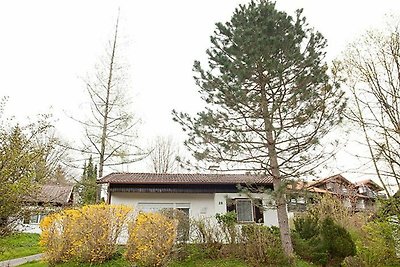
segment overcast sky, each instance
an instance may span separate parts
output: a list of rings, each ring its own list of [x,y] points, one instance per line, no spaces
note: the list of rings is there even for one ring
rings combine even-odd
[[[0,31],[1,35],[0,50],[0,96],[10,96],[6,109],[7,114],[16,116],[17,120],[24,121],[27,116],[51,112],[57,120],[57,128],[63,137],[70,140],[80,140],[80,126],[68,118],[66,114],[81,116],[88,102],[82,77],[93,72],[95,64],[104,53],[112,33],[119,6],[121,10],[120,32],[123,43],[123,50],[130,65],[130,85],[127,89],[133,100],[133,112],[143,121],[139,128],[139,134],[143,137],[142,142],[147,142],[157,135],[172,135],[178,142],[184,138],[179,126],[171,120],[171,110],[175,108],[180,111],[194,112],[199,110],[201,103],[193,80],[192,66],[195,59],[205,60],[205,51],[210,45],[209,36],[213,33],[215,23],[228,21],[239,3],[249,2],[236,0],[166,1],[157,0],[149,1],[101,1],[97,0],[57,1],[21,1],[0,1]],[[324,35],[328,41],[328,61],[337,57],[346,45],[367,29],[381,24],[386,13],[400,14],[400,1],[393,0],[379,1],[360,1],[340,0],[332,1],[310,0],[299,1],[293,0],[277,0],[277,8],[293,15],[296,9],[303,8],[309,24]]]

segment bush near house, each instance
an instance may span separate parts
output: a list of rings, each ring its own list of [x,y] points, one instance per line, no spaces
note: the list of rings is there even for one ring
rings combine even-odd
[[[71,261],[76,262],[101,263],[111,258],[117,252],[117,239],[123,227],[127,223],[128,215],[131,213],[132,209],[126,206],[120,205],[110,205],[100,204],[98,205],[90,205],[77,209],[71,209],[62,211],[48,216],[43,219],[41,223],[42,234],[40,240],[40,244],[45,248],[45,259],[51,265],[58,263]]]
[[[241,230],[241,238],[243,245],[238,246],[239,250],[236,252],[243,252],[239,254],[242,259],[246,261],[249,265],[254,266],[290,266],[289,260],[286,256],[282,248],[280,236],[279,228],[275,227],[268,227],[261,225],[251,224],[249,225],[244,225]]]
[[[216,214],[216,219],[219,226],[223,235],[224,240],[229,243],[231,244],[235,243],[238,236],[238,230],[236,226],[237,216],[236,212],[231,211],[224,214]]]
[[[195,237],[193,244],[184,245],[179,248],[179,259],[182,261],[194,259],[214,259],[235,260],[244,261],[249,266],[290,266],[289,260],[284,254],[281,243],[279,229],[276,227],[268,227],[263,225],[253,224],[240,225],[236,224],[236,214],[230,213],[216,215],[217,224],[214,224],[207,220],[197,220],[192,223],[192,232]]]
[[[349,233],[346,229],[334,222],[332,218],[328,217],[321,220],[309,215],[304,217],[294,220],[295,228],[293,235],[294,249],[297,255],[299,255],[302,259],[325,266],[340,266],[341,262],[348,256],[354,256],[356,253],[356,246]]]
[[[140,267],[177,266],[256,266],[309,266],[305,263],[291,265],[282,248],[278,228],[254,224],[238,225],[234,222],[235,214],[223,214],[217,216],[217,224],[202,220],[192,224],[191,230],[198,234],[196,239],[190,240],[197,243],[176,242],[179,222],[177,218],[186,216],[180,216],[174,211],[166,210],[156,213],[139,213],[134,221],[128,224],[129,235],[128,242],[123,252],[117,252],[116,239],[128,217],[131,210],[127,207],[100,204],[87,206],[77,209],[72,209],[51,215],[44,219],[41,226],[43,231],[41,242],[45,249],[47,263],[34,263],[32,266],[108,266],[128,266],[132,265]]]
[[[177,223],[177,234],[176,241],[179,243],[185,243],[189,241],[190,227],[190,222],[189,215],[186,213],[180,210],[171,208],[168,208],[160,210],[160,214],[164,215],[165,216],[169,219],[171,220],[175,220]]]
[[[177,234],[177,221],[170,219],[159,213],[139,213],[135,221],[129,226],[129,238],[126,247],[125,257],[129,261],[137,266],[150,266],[155,267],[160,266],[164,266],[170,256]]]

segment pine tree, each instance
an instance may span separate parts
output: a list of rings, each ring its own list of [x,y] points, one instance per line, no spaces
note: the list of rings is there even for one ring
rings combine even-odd
[[[208,60],[208,69],[204,69],[198,61],[194,62],[195,79],[206,106],[205,110],[193,117],[188,114],[173,111],[174,119],[180,123],[189,136],[185,143],[197,159],[209,162],[217,162],[228,170],[243,170],[271,175],[273,179],[282,244],[287,255],[292,255],[293,251],[289,232],[285,193],[285,179],[305,176],[320,163],[326,146],[319,141],[336,125],[341,121],[345,101],[342,93],[329,78],[324,60],[326,41],[323,36],[308,26],[301,10],[297,10],[295,18],[275,9],[275,4],[268,1],[253,1],[246,5],[241,5],[235,11],[229,23],[216,23],[216,29],[211,37],[212,47],[207,50]]]
[[[92,204],[96,202],[97,188],[97,168],[93,163],[92,156],[90,156],[88,163],[89,164],[84,163],[82,178],[80,184],[80,200],[81,204]]]

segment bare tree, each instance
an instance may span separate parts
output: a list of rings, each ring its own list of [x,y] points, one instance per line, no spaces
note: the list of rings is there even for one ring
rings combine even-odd
[[[171,173],[177,171],[179,167],[179,149],[177,145],[173,141],[171,137],[160,137],[160,136],[155,139],[152,152],[150,154],[151,166],[151,170],[157,173]]]
[[[390,186],[395,185],[400,188],[400,34],[399,23],[392,21],[385,30],[370,30],[360,39],[349,46],[341,63],[346,81],[351,93],[353,105],[349,111],[349,116],[352,120],[362,131],[371,161],[375,171],[387,194],[391,193]]]
[[[112,166],[131,163],[142,159],[144,155],[139,147],[134,144],[135,135],[134,128],[138,121],[134,118],[133,114],[129,111],[130,103],[129,99],[126,95],[127,88],[126,77],[127,66],[123,64],[122,58],[118,53],[118,34],[119,16],[118,16],[113,37],[110,43],[110,50],[97,68],[94,78],[87,82],[87,91],[90,97],[91,109],[91,118],[87,121],[81,122],[84,124],[86,137],[88,144],[83,151],[95,155],[94,160],[98,160],[98,177],[103,177],[104,166]]]

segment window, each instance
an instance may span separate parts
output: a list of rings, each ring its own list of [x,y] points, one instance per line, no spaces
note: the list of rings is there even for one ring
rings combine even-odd
[[[38,213],[40,214],[34,214],[25,218],[24,219],[24,224],[39,224],[40,222],[45,216],[46,215],[42,214]]]
[[[252,204],[251,200],[247,199],[239,199],[236,201],[236,205],[237,217],[238,222],[252,222],[254,221],[253,216],[253,211]]]
[[[326,189],[330,191],[333,191],[334,187],[334,186],[333,182],[328,182],[326,185]]]
[[[237,216],[237,222],[240,222],[244,223],[249,222],[264,223],[263,214],[262,200],[260,199],[227,199],[227,211],[230,212],[232,211],[236,212]]]
[[[159,211],[163,209],[170,209],[174,208],[174,203],[138,203],[138,209],[144,212],[155,212]]]
[[[291,198],[290,202],[288,203],[287,204],[287,208],[289,212],[302,212],[306,210],[306,203],[304,198],[302,197],[299,197],[295,198]]]
[[[357,189],[359,189],[359,193],[361,194],[366,193],[366,189],[364,185],[361,186]]]
[[[163,209],[176,209],[181,210],[189,215],[190,209],[190,203],[148,203],[140,202],[142,203],[138,203],[138,209],[144,212],[155,212],[159,211]]]

